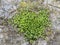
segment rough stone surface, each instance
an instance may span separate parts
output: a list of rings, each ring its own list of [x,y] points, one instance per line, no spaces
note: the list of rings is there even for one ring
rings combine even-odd
[[[30,44],[26,41],[25,41],[24,37],[15,32],[12,28],[8,26],[9,27],[4,26],[0,26],[0,45],[26,45]]]
[[[48,45],[60,45],[60,33],[56,33],[54,38],[55,39],[50,41],[49,40]]]
[[[32,45],[47,45],[47,41],[40,38],[41,39],[37,39],[39,40],[33,42]]]
[[[12,12],[13,14],[17,8],[19,3],[21,0],[1,0],[0,13],[0,17],[2,17],[2,16],[6,18],[10,18],[12,16]]]
[[[60,1],[54,1],[53,3],[49,4],[48,5],[51,11],[50,15],[51,15],[52,26],[54,30],[60,32],[60,7],[59,6],[60,4],[57,3],[60,2]]]
[[[36,42],[39,42],[35,45],[47,45],[47,41],[40,39]]]
[[[56,33],[53,41],[52,39],[48,44],[49,45],[60,45],[60,0],[53,0],[52,2],[48,4],[49,8],[51,11],[50,15],[51,17],[52,24],[52,28]]]
[[[51,12],[50,15],[52,23],[52,27],[53,31],[57,32],[56,33],[56,34],[52,36],[55,36],[53,40],[51,40],[48,42],[44,40],[40,39],[33,43],[32,45],[60,45],[60,0],[44,0],[43,4],[46,6],[48,6]],[[24,37],[20,35],[16,32],[15,31],[11,26],[2,26],[2,25],[4,21],[4,19],[0,18],[0,45],[29,45],[29,44],[25,39]],[[0,17],[11,18],[13,13],[14,14],[16,13],[14,13],[18,7],[19,3],[21,0],[0,0]],[[25,1],[26,1],[27,0],[25,0]],[[51,37],[51,36],[50,35],[50,37]]]

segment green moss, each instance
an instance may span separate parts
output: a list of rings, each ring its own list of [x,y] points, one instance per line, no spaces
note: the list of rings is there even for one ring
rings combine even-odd
[[[18,32],[21,33],[23,33],[26,38],[31,42],[31,40],[34,41],[41,37],[41,38],[45,38],[46,36],[45,31],[48,26],[49,28],[50,23],[49,18],[49,11],[46,9],[41,9],[37,12],[39,13],[37,14],[34,12],[27,10],[20,10],[13,18],[10,22],[11,22],[11,25],[12,23],[15,27],[15,24],[18,29]]]

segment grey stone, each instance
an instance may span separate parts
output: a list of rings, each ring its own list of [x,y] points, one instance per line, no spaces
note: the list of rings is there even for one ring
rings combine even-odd
[[[38,44],[36,45],[47,45],[47,42],[44,40],[39,39],[38,42]]]
[[[4,26],[6,27],[2,26],[0,26],[0,44],[3,45],[28,45],[29,44],[25,39],[25,38],[13,30],[12,32],[12,28],[8,26],[9,27]]]
[[[49,4],[48,5],[51,12],[50,15],[51,16],[52,28],[55,32],[59,33],[59,34],[55,34],[55,38],[54,39],[49,42],[51,43],[47,42],[50,44],[47,45],[60,45],[60,2],[59,0],[52,0],[54,1]]]
[[[8,18],[13,16],[10,16],[12,11],[14,14],[13,10],[14,12],[18,7],[19,4],[21,0],[1,0],[0,13],[0,17],[3,17]]]
[[[37,41],[33,41],[35,42],[31,44],[34,45],[47,45],[47,41],[40,38],[41,39],[38,39]]]
[[[4,26],[0,26],[0,45],[29,45],[29,44],[25,39],[24,37],[16,33],[16,31],[12,28],[14,27],[8,26],[9,27]],[[56,31],[60,33],[60,1],[58,0],[44,0],[43,4],[45,5],[49,5],[48,6],[51,12],[50,14],[52,23],[52,27],[54,31]],[[19,4],[19,2],[22,0],[0,0],[0,4],[1,2],[0,7],[0,17],[10,18],[9,17],[11,18],[17,8],[18,8]],[[42,39],[40,39],[34,42],[32,45],[60,45],[60,34],[58,35],[54,34],[56,35],[54,40],[51,42],[47,44],[47,41],[46,41]],[[1,25],[3,21],[4,23],[3,19],[0,19],[0,25]],[[52,33],[52,37],[50,35],[51,39],[54,35]],[[11,12],[12,12],[12,13],[11,14]]]
[[[60,45],[60,33],[56,33],[55,36],[54,40],[53,40],[49,42],[48,41],[48,45]]]

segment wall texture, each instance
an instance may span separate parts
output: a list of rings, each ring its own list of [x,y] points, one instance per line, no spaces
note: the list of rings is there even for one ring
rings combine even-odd
[[[60,45],[60,0],[44,0],[43,3],[44,6],[48,6],[51,12],[50,15],[52,23],[52,29],[55,33],[51,34],[54,35],[55,34],[55,38],[52,40],[48,42],[42,39],[40,39],[34,42],[32,45]],[[2,25],[3,22],[7,22],[2,18],[0,18],[0,45],[29,45],[29,44],[22,35],[19,35],[15,30],[17,29],[13,29],[13,27],[9,25]],[[19,2],[21,2],[21,0],[0,0],[0,17],[11,18],[13,13],[14,14],[16,13],[14,13],[18,6],[19,6]],[[35,1],[37,0],[33,0]],[[11,14],[11,12],[12,12],[12,13]]]

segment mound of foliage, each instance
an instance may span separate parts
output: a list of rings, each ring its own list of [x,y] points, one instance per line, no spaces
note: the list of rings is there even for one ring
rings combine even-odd
[[[41,8],[38,12],[39,13],[32,12],[34,11],[24,10],[20,10],[13,18],[10,22],[12,22],[12,23],[15,27],[15,24],[18,29],[18,32],[24,34],[24,36],[29,40],[27,41],[31,41],[29,42],[36,40],[41,37],[41,38],[45,38],[46,36],[45,31],[47,27],[49,27],[50,22],[49,19],[49,11],[46,9]]]

